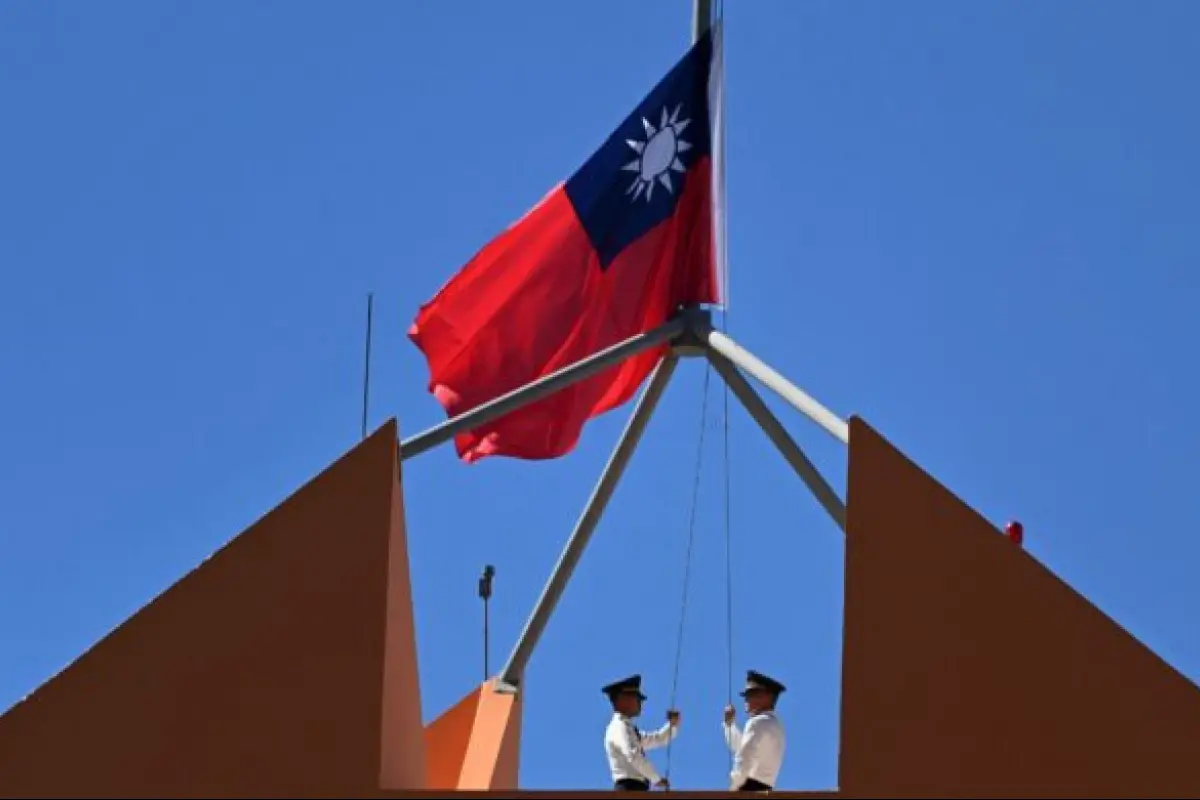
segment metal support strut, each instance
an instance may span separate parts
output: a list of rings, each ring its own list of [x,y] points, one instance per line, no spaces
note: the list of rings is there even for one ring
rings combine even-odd
[[[452,439],[460,433],[471,430],[557,392],[620,363],[635,355],[672,340],[684,333],[688,325],[688,317],[681,315],[673,318],[660,327],[646,333],[636,335],[470,410],[454,417],[400,443],[400,460],[404,461]]]
[[[709,330],[706,336],[709,347],[761,382],[844,444],[849,444],[848,424],[800,389],[750,352],[741,347],[732,339],[719,331]]]
[[[678,357],[670,353],[655,369],[599,479],[523,631],[498,679],[499,687],[517,687],[535,648],[568,582],[604,512],[678,363]]]
[[[715,351],[709,351],[708,358],[719,375],[724,379],[743,406],[776,447],[841,530],[845,532],[846,508],[841,499],[812,463],[759,395],[730,361]]]
[[[847,507],[741,373],[754,377],[843,443],[850,442],[847,423],[722,332],[713,329],[710,312],[700,309],[683,309],[660,328],[633,337],[440,424],[401,443],[399,456],[403,461],[451,439],[459,433],[479,427],[611,367],[636,354],[669,342],[672,348],[652,374],[510,656],[494,684],[498,691],[516,692],[535,649],[650,420],[681,357],[706,356],[747,411],[774,444],[840,529],[845,532]]]

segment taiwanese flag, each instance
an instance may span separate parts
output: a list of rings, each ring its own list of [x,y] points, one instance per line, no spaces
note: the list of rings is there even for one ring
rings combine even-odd
[[[482,248],[419,312],[408,334],[429,363],[431,391],[449,416],[455,416],[632,336],[662,325],[679,306],[721,303],[723,177],[721,167],[721,49],[719,20],[686,54],[575,174],[552,190],[526,215]],[[587,420],[628,401],[666,352],[664,344],[456,438],[457,453],[468,463],[491,455],[544,460],[571,452]]]

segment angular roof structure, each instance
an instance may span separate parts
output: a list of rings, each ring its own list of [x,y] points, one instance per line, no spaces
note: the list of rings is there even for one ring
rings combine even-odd
[[[0,718],[0,798],[92,797],[203,798],[525,796],[519,789],[521,694],[491,682],[467,689],[464,699],[423,728],[410,586],[397,424],[387,423]],[[899,452],[864,420],[850,419],[845,618],[839,788],[813,792],[776,791],[772,795],[817,798],[918,797],[1200,797],[1200,690]],[[607,793],[565,791],[554,797],[599,796]],[[678,797],[722,795],[674,791]]]
[[[87,652],[0,718],[0,795],[7,797],[385,797],[379,787],[421,785],[425,772],[420,758],[423,738],[395,423],[389,422],[101,640]]]
[[[840,788],[852,797],[1200,797],[1200,690],[1131,635],[903,455],[861,419],[851,419],[840,758]]]

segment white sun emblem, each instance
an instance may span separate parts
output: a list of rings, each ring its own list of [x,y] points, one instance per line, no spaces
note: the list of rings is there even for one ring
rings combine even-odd
[[[677,156],[691,148],[691,144],[679,138],[691,119],[678,120],[682,107],[681,103],[672,114],[664,106],[658,129],[646,117],[642,119],[646,135],[646,141],[626,140],[628,145],[638,154],[638,158],[622,167],[622,170],[638,173],[625,194],[632,194],[632,201],[636,201],[644,191],[646,200],[650,200],[655,182],[660,183],[669,193],[674,191],[670,172],[684,173],[686,169]]]

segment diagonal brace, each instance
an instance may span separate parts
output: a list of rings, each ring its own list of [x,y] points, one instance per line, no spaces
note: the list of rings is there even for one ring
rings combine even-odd
[[[646,333],[638,334],[465,412],[400,442],[400,460],[404,461],[452,439],[459,434],[471,430],[549,396],[618,364],[635,355],[676,339],[688,329],[692,322],[689,316],[682,314],[674,317],[661,326]]]
[[[765,385],[844,444],[849,444],[849,431],[847,423],[761,360],[723,333],[710,328],[704,335],[710,348]]]
[[[825,510],[844,533],[846,529],[846,507],[841,499],[812,463],[758,394],[730,360],[714,350],[709,350],[707,355],[716,370],[748,412],[788,462]]]
[[[515,691],[519,685],[526,667],[550,618],[607,506],[676,367],[679,357],[670,353],[658,364],[628,421],[566,545],[497,682],[497,689]]]

